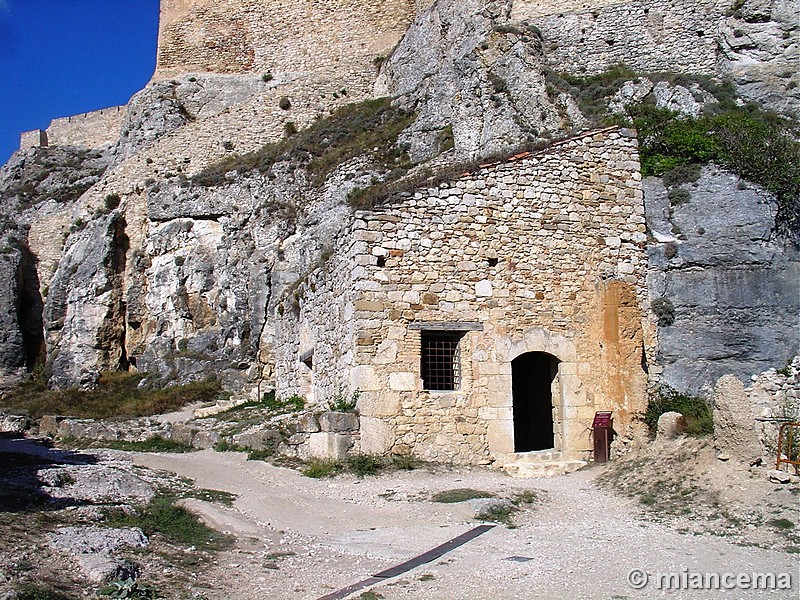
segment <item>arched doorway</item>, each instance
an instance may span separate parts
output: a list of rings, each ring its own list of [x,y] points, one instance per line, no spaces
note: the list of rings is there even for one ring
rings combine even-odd
[[[555,448],[554,440],[553,400],[552,385],[558,372],[559,359],[551,355],[543,352],[527,352],[512,360],[512,383],[514,434],[514,452],[525,452]]]

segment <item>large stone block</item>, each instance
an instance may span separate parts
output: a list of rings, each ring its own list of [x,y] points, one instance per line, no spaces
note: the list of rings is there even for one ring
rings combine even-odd
[[[389,423],[381,419],[365,417],[361,418],[361,433],[360,440],[361,452],[375,454],[385,454],[389,452],[394,445],[396,437],[394,427]]]
[[[716,448],[722,452],[729,453],[732,457],[748,462],[760,456],[762,451],[758,438],[751,400],[746,392],[743,384],[734,375],[725,375],[718,380],[714,388],[713,402],[714,438]]]
[[[363,391],[376,391],[382,389],[381,381],[374,367],[367,365],[360,365],[353,368],[351,372],[351,388]]]
[[[328,411],[319,416],[319,426],[322,432],[354,432],[359,430],[359,417],[356,413],[348,412]]]
[[[172,427],[170,437],[172,441],[190,446],[191,446],[194,438],[198,431],[198,429],[185,423],[175,423]]]
[[[271,429],[242,433],[233,436],[232,441],[234,445],[256,450],[262,450],[276,447],[284,440],[279,431]]]
[[[513,432],[513,420],[499,420],[489,421],[487,425],[487,440],[491,453],[510,453],[514,451]]]
[[[353,446],[353,438],[349,435],[331,432],[320,432],[310,434],[308,442],[308,454],[313,457],[335,460],[341,460],[346,458],[348,452]]]
[[[416,391],[417,377],[416,373],[408,372],[398,372],[389,374],[389,388],[395,391]]]
[[[685,417],[679,412],[670,411],[664,413],[659,417],[657,427],[657,441],[675,439],[686,431]]]

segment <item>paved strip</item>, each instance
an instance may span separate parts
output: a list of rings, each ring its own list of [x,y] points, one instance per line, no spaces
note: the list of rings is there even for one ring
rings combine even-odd
[[[472,540],[495,527],[495,525],[480,525],[426,552],[400,564],[375,574],[369,578],[351,585],[336,592],[321,597],[317,600],[341,600],[360,590],[374,585],[387,579],[396,577],[422,565],[430,562]]]

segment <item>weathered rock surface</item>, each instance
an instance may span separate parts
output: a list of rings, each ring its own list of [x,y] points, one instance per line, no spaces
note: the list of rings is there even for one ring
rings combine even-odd
[[[759,186],[739,181],[736,176],[712,167],[704,167],[699,181],[681,186],[691,194],[687,203],[671,204],[661,179],[649,178],[643,182],[648,224],[655,241],[649,245],[649,298],[667,297],[674,305],[674,323],[659,328],[658,361],[663,367],[662,381],[677,389],[696,392],[712,386],[724,374],[731,373],[744,382],[752,375],[775,365],[784,365],[798,352],[797,317],[800,307],[797,283],[800,279],[800,265],[796,249],[774,235],[775,200]]]
[[[63,527],[48,535],[51,545],[55,548],[73,554],[109,554],[117,551],[124,547],[146,547],[150,541],[140,528],[123,528],[115,529],[90,526],[88,527]]]
[[[796,0],[746,0],[735,5],[736,9],[718,27],[719,66],[722,74],[732,77],[737,84],[738,92],[746,99],[756,101],[779,112],[796,117],[800,114],[800,75],[796,66],[800,61],[799,26],[800,2]]]
[[[130,562],[111,556],[122,548],[144,548],[150,543],[140,528],[123,528],[117,529],[89,526],[87,527],[62,527],[47,536],[52,547],[73,557],[89,580],[95,583],[102,583],[117,579],[124,579],[138,576],[138,568]]]
[[[741,461],[749,462],[759,457],[762,452],[756,431],[754,410],[743,384],[732,375],[725,375],[718,380],[714,388],[714,393],[712,398],[715,447],[728,457],[733,457]]]
[[[102,554],[79,554],[75,558],[81,569],[90,581],[98,584],[105,583],[116,580],[124,580],[130,578],[135,578],[139,573],[138,567],[131,562],[117,558]]]
[[[155,488],[140,478],[127,471],[105,465],[67,465],[55,468],[41,469],[37,475],[47,494],[54,498],[88,501],[94,503],[116,503],[131,502],[145,504],[155,496]]]
[[[685,417],[681,413],[673,411],[669,411],[660,415],[657,425],[657,440],[661,441],[674,439],[685,433],[686,429]]]
[[[10,415],[0,414],[0,432],[9,433],[20,433],[30,429],[30,420],[28,417],[19,415]]]
[[[473,158],[506,151],[561,129],[561,119],[557,109],[547,95],[542,65],[542,41],[536,30],[510,25],[510,3],[446,0],[437,2],[421,12],[385,65],[377,85],[380,94],[400,97],[400,102],[418,112],[418,118],[406,134],[412,158],[419,161],[440,152],[445,128],[452,127],[456,155]]]

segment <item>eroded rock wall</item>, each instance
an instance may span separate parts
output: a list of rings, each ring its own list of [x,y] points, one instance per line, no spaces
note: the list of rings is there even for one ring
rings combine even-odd
[[[658,362],[663,368],[662,380],[677,389],[698,392],[713,385],[722,374],[731,373],[745,383],[752,374],[785,364],[797,354],[800,343],[798,316],[800,310],[800,264],[796,248],[774,234],[776,203],[773,197],[758,186],[739,180],[736,176],[713,167],[704,167],[698,181],[681,185],[689,194],[688,199],[671,200],[660,178],[647,178],[644,183],[645,199],[650,233],[648,289],[651,299],[665,297],[674,306],[674,323],[659,328]]]

